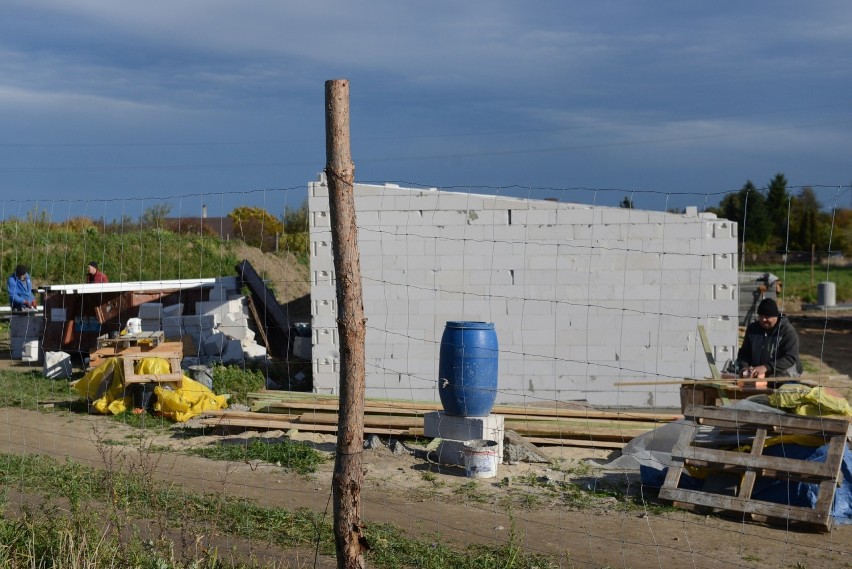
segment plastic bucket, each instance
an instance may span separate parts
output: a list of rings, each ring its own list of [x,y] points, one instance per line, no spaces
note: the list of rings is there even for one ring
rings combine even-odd
[[[462,450],[466,476],[470,478],[488,478],[495,477],[497,473],[498,455],[498,443],[495,441],[478,439],[465,442]]]
[[[153,408],[155,383],[139,383],[131,385],[131,394],[132,404],[134,409],[144,409],[149,411]]]
[[[200,383],[209,389],[213,388],[212,370],[209,366],[201,365],[193,365],[188,368],[190,378],[199,383]]]
[[[451,321],[446,323],[440,346],[439,373],[439,396],[445,411],[448,415],[482,417],[489,414],[496,400],[498,372],[498,342],[493,323],[461,321]]]

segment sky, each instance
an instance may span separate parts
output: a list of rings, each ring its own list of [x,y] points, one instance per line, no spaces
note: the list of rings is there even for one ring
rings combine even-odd
[[[351,146],[357,181],[448,188],[611,205],[628,196],[638,208],[709,207],[750,180],[762,188],[780,171],[793,189],[813,186],[824,207],[852,207],[852,4],[845,0],[816,1],[688,2],[542,0],[533,2],[497,0],[433,1],[365,0],[357,2],[266,0],[151,0],[133,3],[102,0],[3,0],[0,37],[0,216],[16,215],[36,204],[56,217],[80,215],[113,218],[168,200],[174,213],[188,213],[204,203],[227,213],[234,202],[264,206],[277,216],[284,207],[297,207],[325,164],[325,81],[346,78],[350,84]]]

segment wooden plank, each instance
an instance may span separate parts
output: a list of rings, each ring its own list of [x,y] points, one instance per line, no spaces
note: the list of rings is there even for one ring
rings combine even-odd
[[[232,427],[261,428],[277,430],[296,429],[301,431],[325,433],[333,434],[337,432],[337,425],[309,425],[287,421],[254,419],[232,418],[223,416],[205,419],[200,419],[201,424],[207,426],[224,427],[228,426]],[[370,427],[365,427],[365,433],[370,434],[377,434],[401,436],[412,436],[416,434],[404,429],[389,429]]]
[[[706,331],[703,325],[698,325],[698,329],[707,361],[710,368],[711,374],[714,380],[718,382],[721,378],[721,375],[716,365],[715,359],[712,348],[707,337]]]
[[[720,509],[745,514],[764,515],[781,521],[797,521],[822,526],[827,526],[829,522],[828,513],[810,508],[780,504],[769,502],[743,499],[735,496],[726,496],[685,489],[667,489],[665,499],[716,509]]]
[[[668,422],[680,419],[680,415],[653,413],[635,412],[603,411],[591,409],[564,409],[540,407],[525,407],[505,405],[495,405],[492,410],[492,414],[538,417],[601,419],[614,419],[628,421]],[[333,396],[324,396],[313,394],[290,395],[299,392],[288,392],[283,397],[280,391],[249,393],[249,399],[255,401],[254,406],[260,407],[263,405],[299,408],[295,405],[324,405],[337,408],[337,398]],[[443,407],[441,403],[368,399],[365,404],[368,410],[378,407],[383,409],[392,408],[397,411],[407,409],[423,412],[442,411]]]
[[[846,434],[850,428],[850,424],[846,421],[821,417],[809,417],[797,415],[751,411],[704,406],[700,407],[690,406],[685,411],[685,416],[700,419],[703,424],[710,424],[743,428],[747,426],[763,425],[776,430],[783,430],[788,433],[803,433]]]
[[[564,437],[559,438],[545,437],[523,437],[529,442],[537,445],[560,446],[565,446],[609,450],[619,450],[624,448],[624,443],[605,441],[596,441],[585,439],[568,438]]]
[[[787,472],[792,478],[822,478],[831,476],[830,468],[826,468],[825,463],[809,461],[796,461],[795,465],[791,466],[791,459],[787,457],[764,456],[730,450],[715,449],[691,446],[683,455],[678,454],[678,458],[683,458],[687,464],[693,464],[698,461],[710,464],[724,464],[735,468],[765,470],[776,472]]]
[[[266,328],[258,313],[253,296],[249,294],[247,303],[254,321],[261,336],[263,342],[263,346],[269,351],[270,347],[270,343],[266,333]]]
[[[757,473],[755,469],[751,467],[751,463],[749,463],[749,467],[743,476],[741,481],[738,496],[744,499],[750,499],[754,484],[757,478]],[[767,432],[765,428],[761,428],[757,430],[755,438],[752,442],[751,457],[760,457],[763,453],[767,436]]]
[[[253,419],[264,421],[293,421],[300,416],[296,414],[278,414],[272,415],[247,411],[237,411],[225,409],[213,410],[203,412],[202,417],[225,417],[230,418]]]

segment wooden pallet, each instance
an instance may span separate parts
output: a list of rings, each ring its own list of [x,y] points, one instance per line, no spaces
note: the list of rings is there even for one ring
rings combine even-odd
[[[849,422],[842,420],[703,406],[689,406],[686,411],[687,422],[672,452],[672,463],[659,494],[660,498],[674,502],[677,506],[696,511],[719,511],[739,514],[750,520],[772,523],[798,522],[829,532],[832,524],[831,509],[847,439],[852,429]],[[758,478],[809,482],[819,487],[815,507],[788,505],[753,499],[752,492]],[[767,456],[763,454],[768,437],[779,435],[809,435],[819,437],[829,445],[825,463],[781,457]],[[711,472],[704,484],[706,489],[713,476],[733,476],[737,482],[732,489],[723,490],[719,493],[708,490],[692,490],[678,487],[686,467],[704,467]],[[741,446],[750,442],[751,452],[715,448],[695,441],[700,425],[716,426],[741,438]]]
[[[128,385],[138,383],[173,383],[177,389],[183,386],[183,374],[180,364],[183,357],[182,344],[178,342],[165,342],[154,348],[145,350],[135,347],[131,347],[120,352],[117,356],[123,358],[124,384]],[[170,365],[170,374],[135,374],[135,363],[146,358],[159,358],[168,361]]]
[[[105,348],[111,348],[117,353],[132,346],[145,345],[152,348],[157,346],[164,342],[164,332],[160,331],[152,331],[150,332],[141,332],[133,334],[127,334],[113,338],[102,336],[97,338],[97,350],[100,351]]]

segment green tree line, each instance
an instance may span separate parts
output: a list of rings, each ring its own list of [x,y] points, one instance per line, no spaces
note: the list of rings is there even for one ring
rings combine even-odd
[[[802,187],[794,195],[787,189],[788,183],[783,173],[777,173],[765,188],[759,189],[749,179],[738,192],[726,195],[716,207],[707,209],[723,218],[738,222],[739,238],[744,243],[744,252],[756,254],[774,253],[793,255],[792,260],[809,258],[813,251],[819,259],[833,253],[852,254],[852,210],[837,208],[825,212],[812,187]]]

